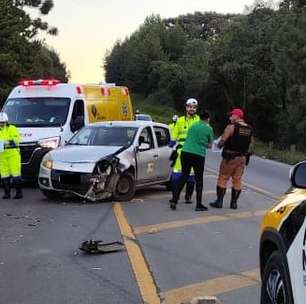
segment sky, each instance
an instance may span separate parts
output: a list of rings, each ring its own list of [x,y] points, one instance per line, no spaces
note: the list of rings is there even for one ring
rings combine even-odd
[[[56,50],[62,60],[66,65],[71,74],[70,82],[81,83],[96,83],[104,81],[103,61],[106,51],[112,49],[112,47],[117,40],[123,40],[134,32],[144,21],[147,16],[154,14],[159,14],[162,18],[175,17],[180,15],[189,13],[210,11],[214,11],[220,13],[242,13],[247,5],[251,5],[255,0],[209,0],[114,0],[54,0],[54,7],[47,16],[42,17],[52,26],[58,27],[59,32],[57,36],[43,36],[47,44]]]

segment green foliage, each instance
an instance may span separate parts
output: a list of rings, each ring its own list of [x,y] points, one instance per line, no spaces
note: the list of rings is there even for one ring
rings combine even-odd
[[[298,151],[288,149],[281,149],[268,144],[261,141],[256,140],[254,144],[254,154],[261,157],[278,161],[292,165],[297,163],[306,159],[306,154]]]
[[[264,142],[274,141],[274,148],[287,149],[294,144],[300,150],[306,151],[306,141],[305,137],[306,125],[304,121],[306,113],[306,1],[298,0],[283,0],[277,10],[271,1],[257,0],[248,10],[248,15],[225,15],[214,13],[196,13],[163,20],[158,16],[150,16],[139,29],[123,42],[118,42],[106,58],[105,63],[107,81],[123,83],[131,87],[135,93],[143,95],[144,100],[141,105],[153,105],[155,110],[162,104],[174,107],[177,112],[183,112],[186,98],[191,97],[199,98],[201,106],[211,111],[216,130],[222,130],[227,119],[226,114],[231,107],[241,107],[245,110],[247,119],[254,127],[255,136]],[[169,113],[168,122],[173,113]]]
[[[39,30],[43,30],[55,34],[57,30],[51,27],[40,19],[32,19],[24,10],[25,6],[36,8],[43,14],[47,14],[53,6],[53,1],[49,0],[42,1],[38,0],[26,1],[0,0],[0,108],[11,89],[17,84],[20,79],[29,78],[33,78],[37,79],[47,77],[55,77],[63,81],[67,81],[68,75],[65,65],[61,62],[56,52],[40,42],[34,39]]]
[[[149,96],[146,101],[144,95],[140,94],[132,94],[131,98],[133,103],[134,110],[139,110],[141,114],[142,113],[150,114],[154,120],[159,122],[166,123],[166,124],[170,123],[173,115],[176,114],[182,114],[179,112],[175,112],[174,108],[173,107],[162,104],[162,102],[160,98],[165,98],[164,97],[163,93],[159,98],[158,93],[155,94],[157,95]]]

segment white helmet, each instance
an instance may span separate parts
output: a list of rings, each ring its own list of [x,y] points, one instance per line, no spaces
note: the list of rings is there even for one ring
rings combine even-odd
[[[5,123],[9,122],[8,121],[8,117],[6,113],[2,112],[0,112],[0,122]]]
[[[172,120],[174,122],[176,122],[178,119],[178,115],[173,115]]]
[[[189,98],[188,100],[187,98],[186,105],[186,106],[189,105],[194,106],[198,106],[198,101],[194,98]]]

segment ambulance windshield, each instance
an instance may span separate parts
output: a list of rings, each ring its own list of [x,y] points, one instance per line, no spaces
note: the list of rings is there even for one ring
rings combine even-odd
[[[10,123],[18,127],[58,127],[64,125],[67,119],[68,111],[69,113],[70,99],[68,98],[42,97],[37,98],[16,98],[7,100],[2,110],[7,113]]]

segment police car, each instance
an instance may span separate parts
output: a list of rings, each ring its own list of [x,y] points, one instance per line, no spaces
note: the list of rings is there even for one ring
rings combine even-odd
[[[306,161],[296,164],[291,170],[290,175],[292,186],[266,213],[261,224],[260,255],[260,268],[262,281],[261,296],[261,304],[306,304],[306,223],[305,219],[306,211]]]

